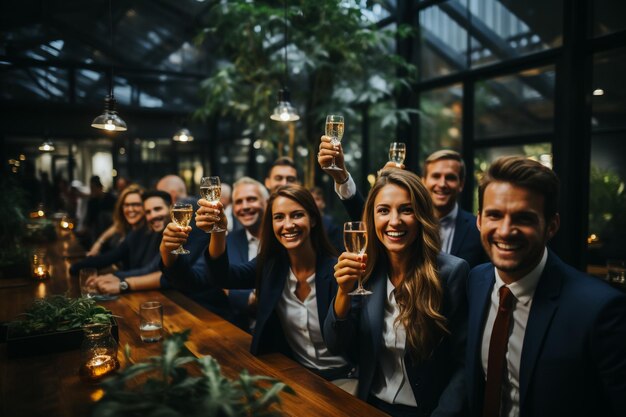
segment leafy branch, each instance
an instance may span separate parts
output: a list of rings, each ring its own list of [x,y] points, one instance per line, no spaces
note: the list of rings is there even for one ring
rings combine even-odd
[[[49,332],[62,331],[79,328],[88,323],[110,323],[111,317],[111,312],[105,308],[96,304],[94,300],[86,298],[71,298],[61,295],[54,295],[43,299],[36,300],[31,307],[16,320],[10,323],[11,332],[17,335],[26,335]]]
[[[163,355],[149,358],[146,362],[135,363],[102,383],[105,395],[101,401],[97,403],[93,411],[93,417],[126,416],[154,417],[159,416],[221,416],[228,417],[251,416],[277,416],[281,414],[275,406],[280,404],[280,392],[295,393],[289,386],[275,379],[263,376],[252,376],[244,369],[236,380],[231,380],[223,376],[219,365],[215,359],[209,356],[196,358],[185,347],[190,330],[174,334],[163,342]],[[194,364],[198,366],[200,375],[190,374],[188,367]],[[133,363],[130,353],[130,347],[126,344],[125,353],[127,363]]]

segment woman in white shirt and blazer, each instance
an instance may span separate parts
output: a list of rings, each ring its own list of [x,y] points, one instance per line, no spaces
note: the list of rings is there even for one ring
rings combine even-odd
[[[330,302],[336,292],[337,285],[333,275],[333,268],[336,263],[336,253],[325,234],[320,213],[310,192],[300,185],[287,185],[278,188],[270,197],[263,219],[259,254],[253,261],[237,265],[229,265],[224,232],[213,233],[208,250],[205,254],[209,272],[206,277],[221,288],[256,288],[257,306],[256,325],[250,350],[254,355],[278,351],[287,354],[315,373],[342,386],[355,371],[346,359],[339,355],[332,354],[327,348],[322,337],[322,327],[329,309]],[[196,221],[199,228],[206,230],[215,222],[224,227],[223,211],[218,203],[217,208],[204,200],[200,200]]]
[[[417,175],[407,171],[392,169],[382,171],[367,199],[363,216],[368,236],[366,255],[344,252],[334,270],[339,289],[326,318],[324,336],[331,351],[351,357],[359,366],[358,396],[393,416],[425,416],[462,415],[464,404],[463,364],[467,311],[465,288],[469,267],[465,261],[441,252],[438,227],[429,193]],[[374,293],[367,296],[349,296],[361,274],[364,279],[364,287]]]

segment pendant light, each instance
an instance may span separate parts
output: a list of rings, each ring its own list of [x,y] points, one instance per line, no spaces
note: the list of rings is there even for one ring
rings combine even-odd
[[[179,142],[190,142],[194,140],[193,136],[188,129],[184,128],[181,128],[174,134],[173,139],[174,141]]]
[[[299,120],[300,118],[295,108],[290,104],[290,94],[287,86],[286,88],[288,76],[288,65],[287,54],[288,38],[287,13],[286,0],[283,1],[284,17],[284,67],[283,88],[278,93],[278,103],[270,117],[272,120],[284,122],[291,122]]]
[[[111,70],[107,73],[108,81],[108,94],[104,100],[104,109],[103,113],[96,117],[91,124],[92,127],[109,131],[127,131],[127,126],[123,119],[118,116],[116,109],[116,101],[113,92],[113,69],[111,65]],[[111,0],[109,0],[109,12],[110,34],[110,38],[111,50],[113,50],[113,34],[112,9]]]
[[[49,139],[46,139],[38,148],[40,151],[45,152],[53,152],[55,151],[55,147],[53,141]]]

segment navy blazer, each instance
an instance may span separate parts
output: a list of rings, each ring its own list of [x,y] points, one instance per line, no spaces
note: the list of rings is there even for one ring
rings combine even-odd
[[[280,352],[291,356],[291,350],[286,340],[276,309],[289,274],[290,265],[287,256],[278,256],[271,262],[264,266],[258,297],[257,320],[250,351],[255,355],[273,352]],[[229,265],[228,257],[226,253],[216,259],[211,259],[207,252],[205,257],[212,280],[219,286],[232,289],[251,288],[255,287],[257,262],[256,258],[246,263],[238,265]],[[337,286],[334,276],[334,269],[337,259],[333,257],[317,256],[315,282],[317,306],[321,329],[327,314],[330,303],[336,292]]]
[[[249,332],[250,330],[250,316],[248,302],[252,290],[247,289],[245,290],[231,290],[228,294],[228,301],[234,315],[236,324],[241,328]],[[242,228],[227,234],[227,243],[229,263],[233,265],[245,263],[249,261],[248,256],[248,242],[245,229]]]
[[[450,254],[468,261],[470,268],[486,262],[489,260],[482,246],[479,231],[476,225],[476,217],[470,213],[464,210],[459,207],[458,213],[456,218],[454,235],[451,247]],[[358,191],[355,195],[348,199],[342,201],[344,207],[353,221],[361,220],[365,202],[362,195]]]
[[[471,268],[483,263],[488,262],[489,260],[482,246],[480,238],[480,233],[476,224],[476,217],[469,212],[462,210],[459,206],[455,224],[455,228],[450,254],[466,260]]]
[[[404,360],[407,373],[416,401],[420,415],[447,416],[462,415],[465,397],[463,377],[463,366],[466,329],[467,310],[465,289],[469,268],[466,261],[441,252],[437,259],[439,277],[444,288],[444,299],[441,312],[448,320],[447,326],[451,334],[444,337],[429,359],[416,364],[407,353]],[[374,293],[366,297],[354,298],[349,316],[342,320],[337,319],[332,303],[329,309],[324,328],[324,335],[328,348],[336,354],[343,354],[357,361],[359,368],[359,383],[357,396],[365,401],[370,394],[379,362],[379,355],[384,343],[382,330],[383,326],[387,279],[387,266],[377,267],[370,279],[363,285]]]
[[[557,417],[626,416],[626,296],[598,279],[586,275],[563,263],[553,252],[549,251],[547,262],[534,293],[523,343],[520,371],[520,417],[543,416]],[[494,266],[490,263],[475,268],[471,271],[468,283],[469,315],[466,366],[470,411],[472,416],[478,416],[482,413],[485,379],[481,359],[482,336],[495,278]]]

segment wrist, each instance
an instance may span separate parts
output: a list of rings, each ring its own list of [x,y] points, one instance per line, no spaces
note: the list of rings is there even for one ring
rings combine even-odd
[[[342,185],[346,183],[347,183],[350,178],[350,176],[348,172],[344,172],[345,176],[342,180],[342,178],[339,178],[335,179],[336,184],[338,185]]]

